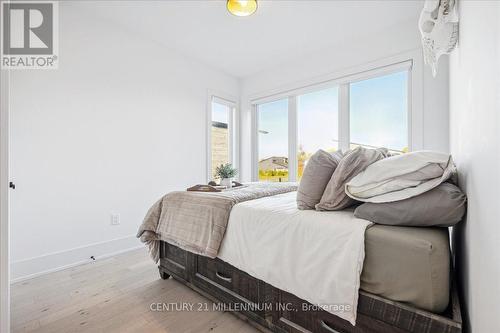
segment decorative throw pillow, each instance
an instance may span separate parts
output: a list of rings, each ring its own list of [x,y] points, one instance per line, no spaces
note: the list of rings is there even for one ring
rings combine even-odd
[[[371,164],[388,156],[388,151],[386,148],[372,149],[367,149],[362,147],[358,147],[350,151],[343,157],[327,185],[319,203],[316,206],[316,210],[340,210],[350,206],[356,202],[356,201],[345,194],[345,184]]]
[[[299,185],[297,192],[297,205],[300,210],[315,209],[315,205],[320,202],[323,193],[332,175],[342,158],[342,152],[338,151],[332,154],[322,150],[318,150],[308,161]]]
[[[432,190],[411,198],[399,201],[384,203],[365,203],[356,208],[354,215],[359,218],[365,219],[380,224],[404,226],[434,226],[447,227],[452,226],[461,221],[466,209],[466,197],[458,187],[448,182],[444,182]]]

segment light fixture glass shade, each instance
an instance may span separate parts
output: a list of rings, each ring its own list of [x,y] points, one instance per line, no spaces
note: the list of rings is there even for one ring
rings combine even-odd
[[[257,9],[257,0],[227,0],[227,8],[230,13],[236,16],[248,16],[253,14]]]

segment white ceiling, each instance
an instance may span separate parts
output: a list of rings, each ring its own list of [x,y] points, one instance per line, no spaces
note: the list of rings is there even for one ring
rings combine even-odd
[[[419,0],[401,0],[317,1],[303,0],[299,1],[261,0],[256,14],[249,17],[236,17],[228,13],[225,8],[225,0],[199,1],[121,1],[91,2],[92,12],[107,20],[138,32],[182,54],[237,77],[245,77],[270,68],[278,64],[319,52],[333,45],[340,45],[345,41],[368,33],[372,34],[409,20],[415,20],[415,27],[423,2]]]

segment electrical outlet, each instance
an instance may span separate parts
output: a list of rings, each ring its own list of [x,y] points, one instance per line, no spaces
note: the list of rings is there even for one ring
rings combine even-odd
[[[118,214],[111,214],[111,225],[119,225],[120,223],[120,215]]]

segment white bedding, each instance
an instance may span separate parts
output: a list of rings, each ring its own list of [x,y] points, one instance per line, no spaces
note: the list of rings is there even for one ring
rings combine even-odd
[[[380,160],[370,165],[363,171],[346,184],[345,191],[347,195],[356,200],[366,202],[379,203],[399,201],[419,195],[436,187],[456,174],[456,168],[450,155],[448,154],[430,151],[416,151],[408,153],[394,156]]]
[[[358,298],[358,292],[364,257],[364,232],[371,222],[354,217],[352,210],[325,212],[310,210],[297,210],[296,191],[241,203],[234,206],[231,212],[228,225],[218,256],[222,260],[278,288],[291,293],[313,304],[322,306],[325,310],[334,314],[355,324]]]

